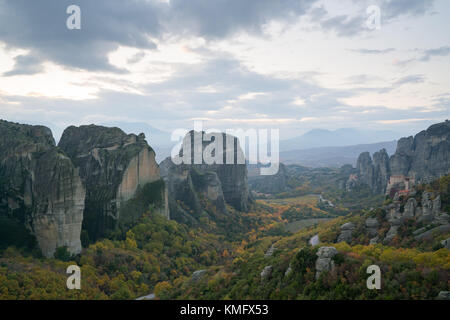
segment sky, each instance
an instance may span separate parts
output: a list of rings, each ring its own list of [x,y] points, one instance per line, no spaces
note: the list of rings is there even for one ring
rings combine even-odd
[[[399,137],[414,134],[448,118],[450,113],[450,1],[446,0],[257,0],[95,0],[0,0],[0,118],[21,123],[46,125],[52,129],[57,140],[66,126],[109,122],[144,123],[160,130],[170,132],[180,128],[191,129],[195,120],[203,121],[205,128],[229,129],[280,129],[280,139],[295,137],[315,128],[335,130],[341,128],[394,132]],[[69,30],[65,24],[70,15],[65,11],[69,5],[78,5],[81,11],[81,29]],[[366,10],[372,6],[379,8],[379,25],[373,25],[373,11]]]

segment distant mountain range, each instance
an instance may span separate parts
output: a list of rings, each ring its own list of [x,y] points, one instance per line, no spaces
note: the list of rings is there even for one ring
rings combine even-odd
[[[310,167],[340,167],[345,164],[351,164],[355,167],[358,156],[363,152],[368,152],[373,153],[385,148],[388,154],[391,155],[395,153],[397,141],[393,140],[394,141],[381,142],[370,144],[361,144],[348,146],[334,147],[322,147],[306,149],[286,151],[280,152],[280,161],[285,164],[298,164]]]
[[[397,139],[401,134],[392,131],[376,130],[360,130],[352,128],[343,128],[332,131],[324,129],[314,129],[298,137],[280,141],[280,151],[285,151],[325,147],[336,147],[349,146],[378,143],[381,141],[391,141]]]
[[[325,129],[314,129],[298,137],[280,141],[280,155],[281,161],[287,164],[299,164],[312,167],[322,167],[327,166],[336,167],[346,164],[356,164],[356,160],[359,154],[366,151],[375,152],[385,147],[389,155],[395,153],[396,139],[400,135],[391,131],[380,131],[360,130],[352,128],[343,128],[334,131]],[[146,139],[156,153],[156,162],[160,162],[170,155],[171,150],[176,143],[170,140],[171,133],[157,129],[147,123],[141,122],[108,122],[101,125],[118,127],[128,134],[133,133],[137,134],[142,132],[146,135]]]

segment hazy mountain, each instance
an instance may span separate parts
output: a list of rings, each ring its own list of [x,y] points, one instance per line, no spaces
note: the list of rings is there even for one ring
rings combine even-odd
[[[381,141],[391,141],[398,138],[401,135],[392,131],[362,130],[351,128],[343,128],[332,131],[325,129],[314,129],[298,137],[280,141],[280,151],[296,150],[323,147],[333,147],[350,146],[362,144],[368,144],[377,143]]]
[[[388,154],[390,155],[394,153],[396,149],[397,141],[391,141],[368,144],[361,144],[349,146],[337,147],[323,147],[298,150],[284,151],[280,152],[280,161],[286,164],[298,164],[311,167],[339,167],[345,164],[350,164],[355,165],[358,157],[362,152],[368,152],[373,153],[385,148]]]

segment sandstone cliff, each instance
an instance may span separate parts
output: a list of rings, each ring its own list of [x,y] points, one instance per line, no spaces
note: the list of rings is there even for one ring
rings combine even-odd
[[[134,221],[144,212],[124,212],[120,209],[125,203],[133,198],[136,192],[148,184],[157,183],[160,179],[159,167],[155,160],[155,153],[147,143],[144,135],[125,134],[121,129],[93,125],[76,127],[72,126],[65,130],[59,143],[59,147],[67,153],[79,170],[81,178],[86,189],[86,196],[83,227],[87,232],[91,241],[104,236],[110,231],[115,229],[120,223]],[[149,187],[149,191],[158,193],[155,205],[161,208],[162,212],[168,217],[168,210],[165,201],[166,197],[163,184],[160,191]]]
[[[52,257],[56,248],[66,246],[72,254],[81,252],[80,234],[82,225],[85,196],[85,192],[77,171],[70,159],[56,146],[50,129],[40,126],[23,125],[0,120],[0,213],[9,223],[20,222],[34,235],[44,256]]]

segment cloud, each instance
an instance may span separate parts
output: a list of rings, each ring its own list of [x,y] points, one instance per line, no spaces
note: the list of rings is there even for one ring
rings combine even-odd
[[[190,35],[194,35],[210,39],[222,38],[243,30],[261,34],[263,25],[273,20],[284,20],[293,19],[304,14],[316,0],[282,0],[278,1],[266,0],[251,1],[229,0],[206,1],[202,0],[173,0],[166,2],[155,0],[134,0],[125,3],[121,0],[43,0],[39,1],[19,0],[0,0],[0,41],[10,47],[28,49],[32,51],[35,57],[39,57],[42,61],[32,61],[36,67],[33,71],[39,71],[37,65],[45,59],[69,67],[95,71],[126,72],[110,64],[107,55],[121,46],[125,46],[149,50],[156,49],[155,40]],[[67,7],[73,4],[81,7],[81,30],[67,30],[65,21],[69,16],[66,12]],[[10,75],[33,70],[30,65],[30,70],[15,70]]]
[[[416,57],[408,59],[397,61],[393,64],[403,67],[413,63],[420,62],[427,62],[431,60],[436,57],[442,57],[450,55],[450,46],[443,46],[436,48],[432,49],[420,50],[420,55]]]
[[[239,0],[173,0],[165,2],[158,0],[134,0],[126,3],[116,0],[67,0],[15,1],[0,0],[0,41],[9,48],[21,48],[20,55],[15,57],[15,65],[5,76],[40,73],[45,62],[45,72],[41,79],[48,79],[48,90],[55,93],[58,80],[51,68],[63,69],[59,76],[73,84],[77,95],[79,89],[87,90],[89,98],[78,101],[68,97],[66,86],[59,87],[65,94],[40,96],[3,89],[21,96],[8,96],[0,93],[0,114],[14,121],[47,124],[61,131],[66,125],[122,119],[132,122],[145,121],[165,130],[192,125],[191,119],[207,119],[213,124],[232,126],[275,126],[295,131],[319,127],[337,128],[347,126],[379,125],[380,121],[394,120],[393,125],[405,123],[403,119],[441,119],[447,115],[450,107],[448,97],[431,102],[437,105],[427,105],[424,98],[412,108],[407,100],[401,108],[392,97],[400,99],[411,85],[414,90],[423,88],[419,85],[435,77],[429,70],[421,74],[393,74],[382,65],[394,50],[392,41],[386,46],[374,39],[366,49],[363,43],[342,38],[340,43],[322,31],[332,32],[343,37],[352,37],[369,32],[365,25],[367,5],[377,1],[346,1],[355,4],[351,11],[335,10],[325,6],[316,6],[320,1],[280,0],[243,1]],[[314,34],[313,42],[330,41],[330,60],[338,65],[344,61],[342,68],[313,67],[308,60],[315,47],[308,47],[308,36],[298,33],[305,51],[299,52],[295,59],[304,59],[306,67],[292,67],[292,74],[287,77],[280,73],[253,68],[253,62],[259,59],[268,64],[275,63],[284,56],[264,51],[261,58],[250,53],[241,60],[232,47],[242,40],[238,35],[243,32],[251,33],[251,41],[245,42],[244,51],[258,44],[271,22],[292,23],[294,31],[305,25],[295,23],[307,16],[322,34]],[[415,1],[394,4],[389,1],[378,1],[387,19],[383,23],[390,23],[398,17],[427,14],[433,1],[424,1],[426,7]],[[82,30],[66,30],[66,7],[70,4],[79,4],[82,12]],[[448,46],[434,49],[416,51],[416,59],[425,61],[449,55]],[[270,41],[270,46],[279,52],[289,49]],[[360,55],[368,55],[374,66],[369,66],[363,62]],[[23,87],[27,87],[20,77],[4,80],[15,80]],[[352,63],[349,69],[344,70],[346,59]],[[384,99],[364,99],[366,94]],[[196,58],[187,59],[185,49]],[[156,82],[148,79],[155,75],[160,76]],[[430,92],[417,91],[422,98]],[[340,84],[336,87],[331,84],[335,78]],[[166,45],[180,50],[165,50]],[[358,98],[350,104],[347,98]],[[29,81],[40,79],[38,74]]]
[[[439,56],[446,56],[450,55],[450,46],[445,46],[438,48],[434,49],[430,49],[426,50],[423,52],[423,56],[418,60],[422,61],[429,61],[431,58]]]
[[[401,16],[421,16],[431,12],[432,7],[433,9],[434,0],[386,0],[381,2],[381,11],[382,9],[384,19],[388,21],[397,18]]]
[[[384,49],[351,49],[351,51],[356,52],[362,54],[376,55],[380,54],[384,54],[389,53],[395,51],[395,49],[393,48],[388,48]]]
[[[320,25],[324,30],[329,31],[335,32],[338,36],[342,36],[347,37],[354,36],[364,31],[365,29],[364,25],[365,17],[359,15],[354,17],[351,17],[347,15],[339,15],[328,18],[323,19],[320,21]]]
[[[405,76],[393,82],[393,87],[397,88],[403,85],[408,84],[416,84],[425,82],[426,78],[422,75],[407,75],[409,76]]]
[[[261,33],[264,25],[273,20],[283,20],[294,19],[305,14],[317,0],[281,0],[277,1],[269,0],[248,1],[236,0],[218,0],[214,1],[194,0],[170,0],[169,15],[170,28],[175,29],[178,33],[183,30],[187,30],[187,32],[208,38],[223,38],[232,34],[243,30],[255,33]]]
[[[409,123],[416,122],[431,121],[435,121],[439,119],[421,118],[414,118],[412,119],[407,119],[389,120],[382,120],[376,121],[377,123],[384,124],[396,124]]]
[[[401,17],[413,17],[425,15],[429,13],[432,14],[432,10],[435,0],[378,0],[374,1],[370,0],[352,0],[352,7],[356,7],[355,13],[351,14],[343,14],[333,15],[327,10],[326,6],[314,7],[310,10],[309,15],[310,19],[321,27],[323,31],[333,32],[337,35],[343,37],[352,37],[370,32],[366,25],[368,16],[366,10],[370,5],[377,5],[380,9],[382,24],[388,24]],[[371,52],[374,53],[381,53],[379,52]]]
[[[12,70],[4,73],[3,76],[28,75],[36,74],[42,72],[44,68],[41,64],[41,59],[37,56],[30,54],[25,55],[20,55],[15,57],[15,64]]]

